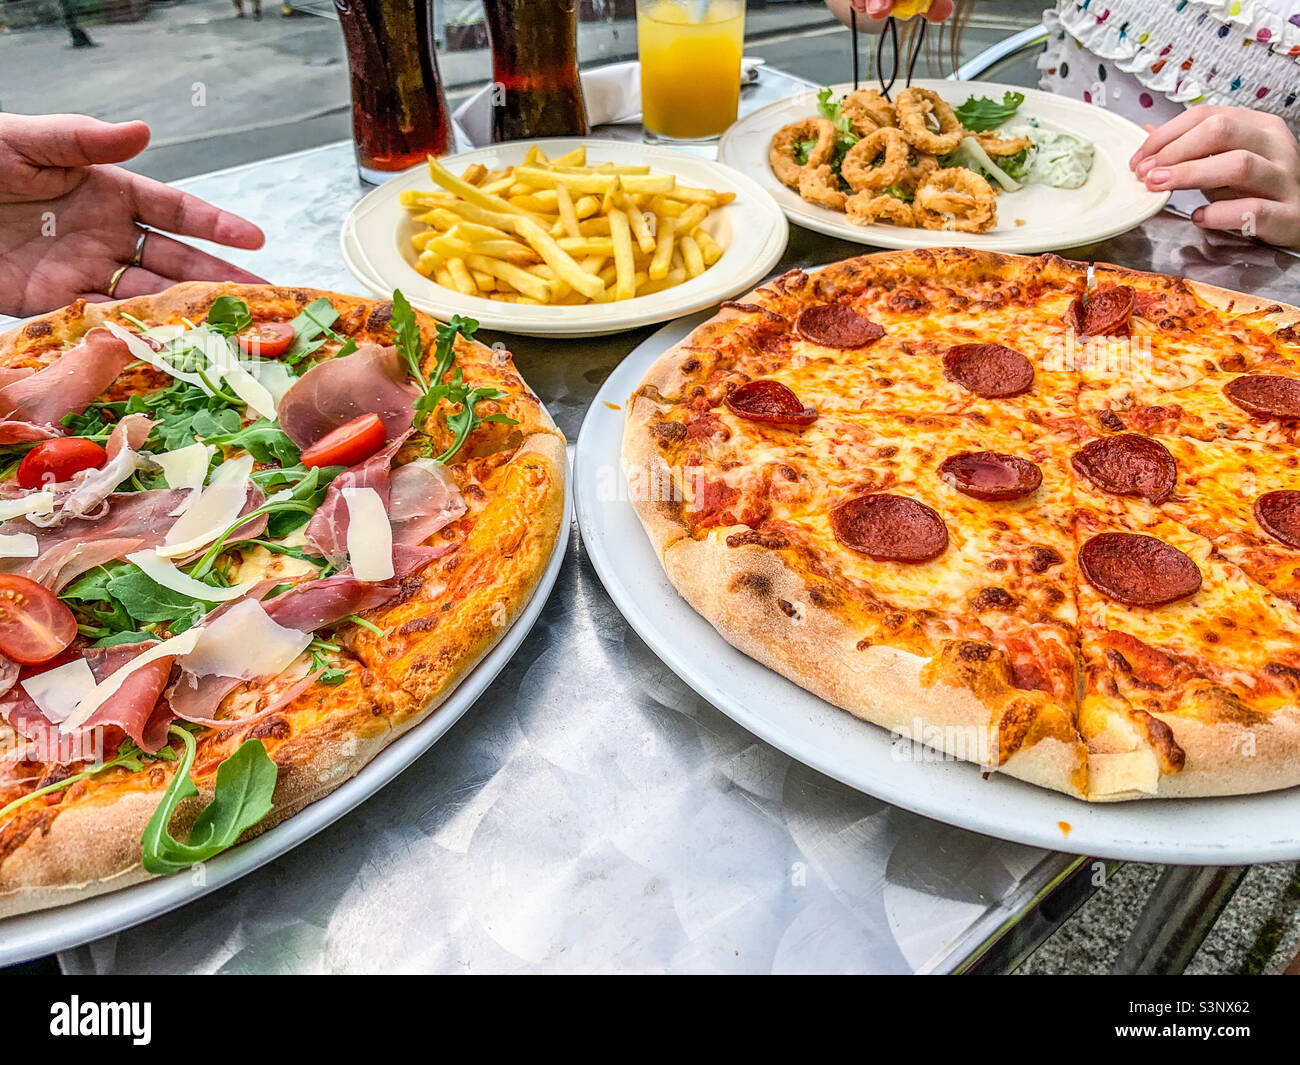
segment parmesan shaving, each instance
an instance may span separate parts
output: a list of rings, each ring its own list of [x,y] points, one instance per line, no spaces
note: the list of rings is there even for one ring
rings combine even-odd
[[[30,514],[44,515],[52,513],[56,496],[52,491],[44,490],[7,500],[0,500],[0,521],[5,521],[15,517]]]
[[[63,722],[71,715],[77,706],[96,686],[94,675],[85,659],[79,658],[63,665],[24,679],[20,685],[49,721],[56,724]]]
[[[342,489],[342,496],[348,508],[347,550],[353,574],[360,580],[370,582],[391,579],[394,575],[392,555],[392,530],[383,500],[373,488],[350,486]]]
[[[40,553],[36,537],[30,533],[18,533],[16,534],[0,534],[0,558],[35,558]]]
[[[126,559],[134,564],[156,583],[163,587],[193,599],[209,602],[224,602],[239,598],[244,595],[253,587],[253,583],[239,583],[226,588],[216,587],[203,583],[180,570],[170,561],[161,557],[152,549],[127,554]]]
[[[220,466],[214,474],[208,487],[201,491],[168,532],[156,554],[168,558],[180,557],[207,546],[227,529],[239,516],[247,499],[248,480],[255,462],[250,455],[243,455]]]

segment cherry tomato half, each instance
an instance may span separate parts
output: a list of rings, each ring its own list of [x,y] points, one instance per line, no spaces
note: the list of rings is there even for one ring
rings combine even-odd
[[[367,413],[348,422],[327,434],[302,453],[301,461],[308,467],[318,467],[338,465],[345,466],[356,465],[382,448],[386,439],[386,430],[384,424],[376,414]]]
[[[75,437],[68,437],[43,441],[30,450],[20,464],[17,473],[18,484],[25,489],[36,489],[68,480],[76,473],[84,469],[101,468],[107,461],[106,451],[94,441]]]
[[[77,634],[77,622],[70,609],[45,587],[25,577],[9,574],[0,574],[0,652],[21,665],[31,665],[52,659],[70,645]]]
[[[287,323],[278,323],[272,322],[252,325],[234,336],[238,345],[246,355],[268,357],[278,357],[288,349],[294,339],[294,328]]]

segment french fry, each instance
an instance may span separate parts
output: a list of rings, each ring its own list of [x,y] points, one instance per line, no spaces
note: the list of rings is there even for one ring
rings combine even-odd
[[[676,178],[670,174],[656,175],[652,174],[644,175],[629,174],[620,176],[620,180],[625,191],[635,194],[648,193],[671,193],[676,185]]]
[[[571,194],[566,186],[560,185],[555,190],[555,197],[559,220],[568,236],[575,238],[580,236],[579,224]]]
[[[579,167],[585,166],[587,154],[585,146],[580,146],[558,157],[550,163],[553,168],[562,168],[574,166]]]
[[[450,272],[445,262],[435,267],[433,278],[438,285],[448,289],[454,290],[455,286]]]
[[[470,269],[479,271],[509,283],[512,288],[525,295],[545,303],[550,297],[550,289],[546,281],[512,264],[483,255],[472,254],[466,258],[466,264]]]
[[[705,266],[701,250],[693,237],[686,236],[680,239],[680,244],[688,275],[693,278],[704,272]]]
[[[434,158],[430,156],[428,164],[431,179],[442,188],[446,189],[471,204],[489,211],[511,215],[527,216],[527,212],[512,205],[506,200],[483,188],[472,185],[457,178]]]
[[[677,184],[670,195],[674,199],[694,204],[703,204],[710,207],[722,206],[735,200],[735,194],[730,192],[720,192],[716,190],[690,187]]]
[[[600,208],[600,201],[597,197],[590,195],[584,195],[574,203],[575,213],[580,220],[588,218],[598,212]]]
[[[471,276],[480,292],[491,292],[497,288],[496,279],[490,275],[477,270],[471,270]]]
[[[606,256],[600,255],[589,255],[583,259],[580,265],[583,270],[588,273],[594,275],[598,275],[605,262]]]
[[[462,172],[461,177],[462,180],[472,185],[479,185],[487,175],[487,168],[482,164],[476,163],[470,165]]]
[[[657,236],[654,254],[647,271],[650,279],[656,281],[665,279],[669,273],[676,229],[676,220],[670,217],[658,219],[657,228]]]
[[[704,263],[706,267],[714,265],[722,256],[723,250],[702,226],[698,226],[692,234],[701,251]]]
[[[614,253],[614,245],[611,237],[565,237],[557,241],[560,248],[569,254],[575,256],[581,256],[598,255],[606,258]]]
[[[646,295],[672,288],[688,280],[688,275],[684,268],[679,268],[666,273],[665,277],[661,279],[650,279],[643,285],[638,288],[637,296]]]
[[[466,295],[477,295],[477,287],[467,268],[463,258],[450,258],[447,262],[447,269],[456,290]]]
[[[615,299],[628,299],[635,295],[635,270],[632,248],[630,224],[626,214],[620,209],[614,208],[609,211],[610,226],[616,272]]]
[[[515,168],[515,180],[522,184],[539,188],[553,188],[562,183],[568,187],[570,192],[600,194],[604,194],[618,179],[618,175],[596,173],[591,171],[579,173],[558,172],[534,166],[521,165]]]
[[[590,275],[585,273],[568,253],[561,249],[554,239],[532,220],[520,218],[515,224],[516,231],[541,257],[555,271],[557,276],[571,286],[590,298],[594,298],[602,288]]]
[[[624,196],[631,230],[642,252],[649,255],[656,249],[657,241],[640,207],[630,202],[628,198]]]
[[[710,209],[704,204],[696,204],[687,208],[677,219],[677,228],[679,233],[688,234],[707,218]]]

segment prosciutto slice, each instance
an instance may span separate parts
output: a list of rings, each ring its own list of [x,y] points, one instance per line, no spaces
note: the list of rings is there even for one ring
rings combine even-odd
[[[52,439],[63,434],[52,426],[31,424],[27,422],[11,420],[2,420],[0,424],[0,445],[6,445],[31,442]]]
[[[134,551],[159,545],[173,521],[169,515],[188,495],[184,489],[111,494],[106,498],[106,514],[98,519],[86,517],[69,520],[59,527],[43,528],[32,524],[25,516],[0,523],[0,534],[30,533],[36,537],[38,555],[34,558],[0,558],[0,571],[28,577],[57,592],[82,573]]]
[[[68,414],[82,412],[113,383],[133,358],[126,345],[101,327],[89,330],[80,343],[40,370],[4,384],[0,389],[0,417],[41,425],[55,426]]]
[[[268,615],[281,626],[309,632],[334,624],[352,615],[373,609],[393,599],[400,590],[395,582],[363,582],[347,571],[329,577],[303,582],[262,604]]]
[[[441,465],[431,460],[419,459],[390,471],[389,463],[409,434],[405,433],[386,448],[363,463],[340,474],[332,483],[323,502],[307,526],[306,537],[309,543],[336,567],[346,566],[349,509],[342,493],[347,487],[368,487],[376,491],[389,513],[393,531],[393,555],[394,575],[400,579],[454,548],[454,543],[425,544],[427,538],[466,513],[466,506],[454,481]]]
[[[174,716],[166,705],[158,703],[171,674],[173,658],[165,657],[150,663],[130,674],[115,693],[75,732],[82,736],[94,729],[112,725],[120,728],[146,752],[154,753],[166,743],[168,726]],[[0,702],[0,714],[16,732],[37,744],[39,749],[52,752],[60,749],[60,725],[47,719],[18,682]],[[157,640],[104,648],[88,648],[83,655],[97,683],[101,682],[122,666],[155,645]]]
[[[411,428],[414,401],[419,394],[419,387],[410,377],[396,349],[371,344],[361,347],[352,355],[323,362],[299,378],[284,396],[278,408],[278,416],[282,429],[299,448],[306,448],[334,429],[363,414],[374,413],[383,421],[389,437],[397,437]]]
[[[387,510],[390,496],[390,463],[410,434],[409,427],[389,444],[364,462],[346,470],[332,481],[321,504],[308,523],[305,534],[307,541],[336,567],[341,568],[347,564],[347,536],[349,521],[349,509],[343,495],[344,488],[370,488],[376,491]]]

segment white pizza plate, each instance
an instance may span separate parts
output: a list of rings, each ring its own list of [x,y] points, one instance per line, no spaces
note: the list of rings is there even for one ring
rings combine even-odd
[[[752,112],[729,129],[720,142],[719,159],[752,179],[775,199],[790,221],[806,228],[857,243],[900,249],[949,245],[1012,253],[1027,253],[1065,249],[1103,240],[1131,229],[1161,210],[1170,194],[1149,192],[1128,170],[1128,160],[1148,136],[1139,126],[1116,114],[1079,101],[1036,90],[991,83],[917,79],[914,86],[932,89],[955,107],[972,95],[1001,101],[1004,91],[1024,92],[1025,98],[1011,123],[1035,117],[1042,127],[1075,134],[1095,143],[1095,161],[1086,183],[1076,190],[1033,185],[998,196],[996,229],[982,234],[936,231],[883,225],[859,226],[851,224],[844,213],[812,205],[775,178],[767,157],[772,136],[784,125],[817,114],[816,92],[811,90]],[[831,86],[835,99],[852,90],[852,84]]]
[[[376,294],[386,296],[399,287],[414,306],[443,319],[455,314],[472,316],[485,328],[534,336],[577,337],[604,335],[671,319],[714,304],[752,288],[779,261],[788,241],[788,223],[773,198],[753,181],[709,159],[663,147],[604,139],[553,138],[538,141],[502,143],[443,158],[441,162],[457,175],[474,162],[492,169],[522,163],[530,144],[539,143],[551,159],[583,145],[588,149],[588,164],[649,165],[654,171],[674,173],[684,184],[736,193],[734,201],[712,212],[704,227],[725,250],[721,258],[701,275],[669,290],[624,301],[576,306],[536,306],[505,303],[448,290],[417,272],[411,236],[425,229],[400,202],[402,191],[434,187],[424,166],[397,175],[362,198],[343,221],[340,238],[343,260],[356,279]]]
[[[471,707],[510,660],[539,617],[563,565],[573,516],[571,498],[566,488],[564,512],[557,542],[532,596],[500,640],[462,680],[447,700],[428,718],[400,737],[344,784],[265,833],[204,863],[204,882],[198,887],[187,873],[150,880],[76,903],[0,920],[0,967],[63,950],[121,931],[189,903],[248,874],[311,838],[384,787],[438,741]]]
[[[973,831],[1029,845],[1099,857],[1148,862],[1219,865],[1300,859],[1300,788],[1251,796],[1093,804],[996,774],[984,780],[977,764],[951,761],[889,733],[831,705],[733,648],[672,588],[629,500],[619,458],[626,402],[656,359],[709,315],[699,314],[665,327],[642,344],[614,370],[592,402],[576,444],[572,484],[582,541],[604,586],[635,631],[685,683],[748,730],[794,758],[854,788],[920,814]]]

